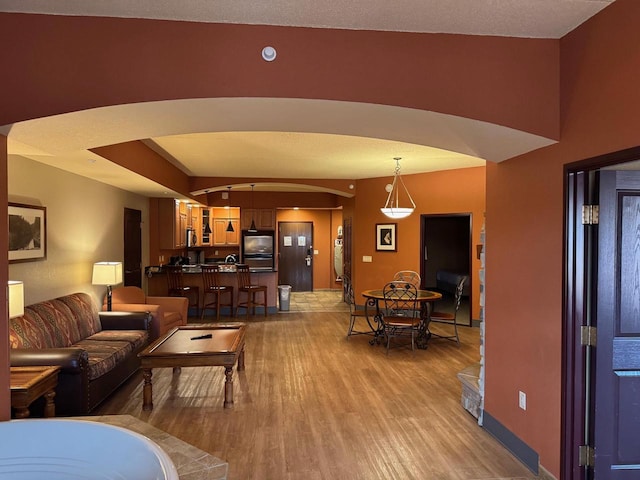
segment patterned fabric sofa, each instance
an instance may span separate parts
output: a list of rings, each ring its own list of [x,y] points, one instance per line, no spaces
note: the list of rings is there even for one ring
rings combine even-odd
[[[150,341],[151,318],[149,312],[100,312],[90,296],[85,293],[75,293],[55,299],[41,302],[25,307],[24,315],[9,320],[9,333],[11,366],[54,365],[61,367],[56,390],[55,402],[57,415],[81,415],[89,413],[122,383],[138,369],[140,363],[137,355]]]

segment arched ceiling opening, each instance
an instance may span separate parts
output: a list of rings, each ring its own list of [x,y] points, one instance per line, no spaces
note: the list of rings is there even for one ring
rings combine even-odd
[[[0,128],[9,138],[9,154],[25,157],[147,196],[157,196],[175,193],[166,191],[166,186],[132,172],[91,152],[92,148],[140,140],[191,178],[223,177],[246,178],[246,185],[270,178],[271,188],[280,188],[271,179],[280,179],[317,191],[331,191],[325,187],[306,186],[299,179],[352,180],[388,176],[394,171],[393,157],[402,157],[402,174],[410,174],[483,165],[485,161],[498,162],[556,142],[551,139],[491,123],[434,112],[391,106],[339,101],[280,98],[207,98],[151,102],[104,107],[25,121]],[[195,194],[220,185],[202,185]]]

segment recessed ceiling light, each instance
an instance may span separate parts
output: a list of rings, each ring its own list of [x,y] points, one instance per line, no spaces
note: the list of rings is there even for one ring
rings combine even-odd
[[[263,59],[268,62],[274,61],[277,55],[276,49],[275,48],[270,46],[265,46],[262,50],[261,54]]]

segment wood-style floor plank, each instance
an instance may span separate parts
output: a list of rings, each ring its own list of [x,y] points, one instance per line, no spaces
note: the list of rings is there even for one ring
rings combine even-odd
[[[154,410],[142,412],[142,377],[138,373],[94,413],[133,415],[197,447],[229,462],[229,480],[267,479],[354,480],[423,479],[463,480],[482,479],[530,479],[537,478],[495,440],[477,425],[476,420],[460,406],[461,386],[455,374],[480,358],[478,328],[461,328],[461,348],[449,341],[432,339],[427,350],[392,349],[387,356],[382,345],[370,345],[368,336],[345,337],[349,315],[341,312],[311,312],[251,318],[246,337],[245,372],[234,372],[234,409],[223,409],[224,373],[221,367],[183,368],[180,374],[173,374],[171,369],[153,370]]]

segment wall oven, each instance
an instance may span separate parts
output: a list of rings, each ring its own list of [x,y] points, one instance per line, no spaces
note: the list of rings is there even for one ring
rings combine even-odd
[[[258,270],[270,271],[274,269],[274,231],[262,231],[254,232],[242,231],[242,249],[241,253],[242,257],[241,262],[249,266],[251,270],[260,271]]]

